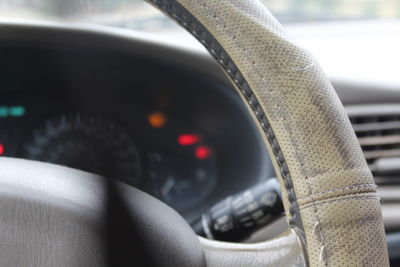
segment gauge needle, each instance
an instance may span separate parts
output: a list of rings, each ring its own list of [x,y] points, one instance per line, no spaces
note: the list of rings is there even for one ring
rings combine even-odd
[[[168,177],[164,184],[162,185],[161,189],[161,193],[164,198],[167,194],[168,194],[175,184],[176,183],[174,178],[172,177]]]

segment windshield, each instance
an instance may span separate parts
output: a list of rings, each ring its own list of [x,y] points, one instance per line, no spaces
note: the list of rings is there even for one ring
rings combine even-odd
[[[129,28],[139,30],[159,30],[162,28],[175,27],[175,24],[169,20],[157,10],[148,4],[141,0],[0,0],[0,17],[5,18],[54,20],[66,22],[80,22],[101,24],[105,25]],[[261,0],[282,23],[310,22],[317,21],[348,20],[400,18],[400,0]]]

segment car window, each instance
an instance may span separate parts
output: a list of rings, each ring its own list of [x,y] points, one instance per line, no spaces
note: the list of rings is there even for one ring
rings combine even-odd
[[[128,28],[143,30],[158,30],[177,26],[174,23],[167,19],[157,10],[150,5],[141,0],[25,0],[2,0],[0,3],[0,18],[7,18],[53,20],[67,22],[80,22],[93,23]],[[321,21],[344,20],[379,19],[391,19],[400,17],[400,0],[281,0],[261,0],[282,23],[289,23]]]

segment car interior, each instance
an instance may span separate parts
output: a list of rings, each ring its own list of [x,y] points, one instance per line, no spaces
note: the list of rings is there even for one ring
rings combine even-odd
[[[397,70],[400,22],[394,18],[366,17],[309,13],[320,5],[329,10],[351,10],[361,3],[334,1],[179,0],[117,1],[100,0],[70,1],[10,1],[0,7],[0,266],[390,266],[400,265],[400,80]],[[399,1],[383,1],[371,8],[400,9]],[[297,6],[301,11],[286,10],[289,5]]]

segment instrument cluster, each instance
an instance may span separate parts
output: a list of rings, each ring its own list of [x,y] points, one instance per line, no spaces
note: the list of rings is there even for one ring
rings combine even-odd
[[[0,156],[21,158],[46,162],[70,167],[94,173],[132,185],[158,198],[181,213],[189,222],[216,202],[228,195],[238,192],[274,175],[267,153],[253,123],[239,97],[233,89],[214,79],[164,62],[120,52],[79,48],[40,48],[33,46],[28,47],[1,47],[0,61],[6,66],[0,73]]]
[[[2,156],[22,158],[47,162],[79,169],[107,177],[112,178],[142,189],[177,209],[182,211],[196,205],[209,195],[215,187],[217,178],[215,148],[199,130],[160,110],[147,110],[135,107],[130,109],[127,118],[95,114],[94,110],[81,112],[69,110],[63,106],[62,99],[36,99],[32,97],[28,103],[19,102],[12,105],[3,104],[0,108],[1,135],[0,140]],[[45,101],[47,106],[41,105]]]

